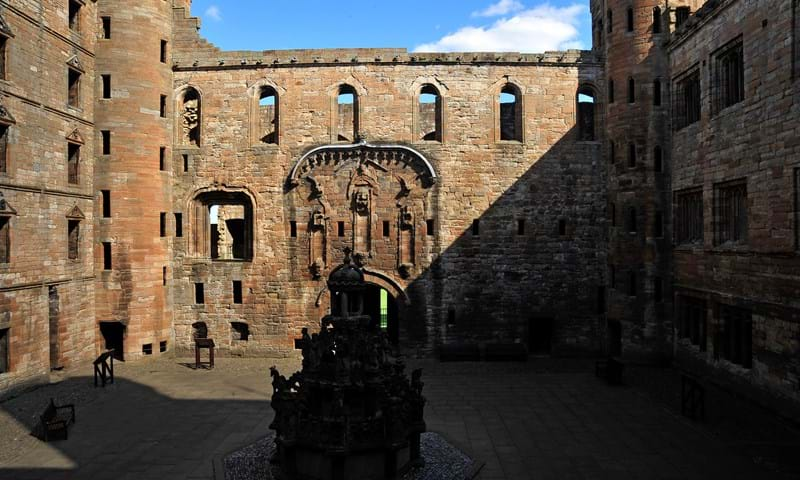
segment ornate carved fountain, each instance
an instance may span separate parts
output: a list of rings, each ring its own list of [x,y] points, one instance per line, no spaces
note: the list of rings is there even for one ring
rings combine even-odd
[[[330,274],[328,284],[332,300],[332,315],[322,318],[320,331],[310,336],[305,328],[300,342],[303,356],[302,369],[287,379],[272,367],[273,391],[272,404],[276,417],[270,426],[276,433],[276,454],[272,461],[279,462],[283,473],[292,478],[321,480],[370,479],[394,479],[422,461],[420,454],[420,434],[425,431],[423,412],[425,400],[422,394],[421,370],[415,370],[409,380],[404,371],[406,365],[396,357],[385,333],[380,330],[379,320],[363,314],[363,292],[366,286],[362,270],[351,264],[349,250],[343,263]]]

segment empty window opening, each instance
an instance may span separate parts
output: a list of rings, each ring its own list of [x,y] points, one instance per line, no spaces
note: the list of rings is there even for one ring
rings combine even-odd
[[[179,113],[178,123],[181,129],[181,144],[200,147],[201,141],[202,103],[199,93],[196,89],[189,87],[183,93],[180,99],[181,110]]]
[[[77,108],[80,104],[80,86],[81,74],[79,71],[69,68],[68,71],[68,90],[67,94],[68,98],[68,106]]]
[[[637,233],[637,212],[635,207],[628,207],[628,214],[627,223],[628,221],[627,229],[629,233]]]
[[[389,237],[390,235],[390,222],[384,220],[382,223],[382,233],[383,237]]]
[[[165,95],[160,95],[160,103],[159,107],[160,115],[161,118],[166,118],[167,114],[167,96]]]
[[[434,236],[435,230],[435,223],[434,219],[427,219],[426,222],[426,235],[429,236]]]
[[[111,132],[108,130],[101,130],[102,142],[102,155],[110,155],[111,151]]]
[[[385,331],[388,329],[388,317],[389,303],[388,292],[382,288],[380,291],[380,301],[379,310],[380,324],[380,328]]]
[[[637,276],[636,272],[629,272],[628,285],[628,296],[633,297],[637,296]]]
[[[565,231],[567,230],[566,225],[566,220],[564,219],[559,219],[558,224],[558,231],[560,236],[565,236],[567,232]]]
[[[210,248],[210,255],[212,259],[227,260],[240,260],[252,258],[252,209],[248,198],[247,203],[212,203],[208,208],[210,236],[211,243]]]
[[[258,117],[258,137],[260,142],[266,144],[277,144],[278,134],[278,98],[277,93],[273,87],[264,87],[259,90]]]
[[[195,304],[203,304],[205,303],[204,292],[204,284],[202,283],[195,283]]]
[[[610,103],[614,103],[615,101],[615,87],[614,80],[610,79],[608,83],[608,102]]]
[[[166,266],[163,266],[162,269],[162,286],[166,286],[167,284],[168,274],[168,270]]]
[[[192,335],[194,339],[204,339],[208,338],[208,330],[207,326],[205,322],[196,322],[192,324]]]
[[[479,236],[480,234],[480,220],[478,219],[474,219],[472,223],[471,230],[472,235],[475,236]]]
[[[345,222],[341,221],[337,221],[337,231],[338,237],[344,237],[345,235]]]
[[[183,237],[183,218],[182,213],[174,213],[175,227],[175,237],[179,238]]]
[[[597,286],[597,315],[603,315],[607,312],[606,303],[606,286]]]
[[[10,217],[4,216],[0,216],[0,263],[5,264],[10,262],[10,252],[11,248],[10,241]]]
[[[0,79],[5,80],[7,79],[7,58],[8,42],[8,38],[1,34],[0,35]]]
[[[111,39],[111,17],[105,16],[101,17],[102,25],[102,39]]]
[[[663,154],[661,146],[655,146],[653,152],[653,160],[654,158],[653,166],[655,173],[663,173]]]
[[[661,106],[662,102],[662,96],[661,81],[657,79],[653,81],[653,106]]]
[[[9,133],[10,129],[8,125],[4,125],[0,124],[0,173],[7,173],[8,169],[8,155]]]
[[[689,18],[691,13],[690,7],[686,6],[682,6],[680,7],[676,7],[675,14],[675,18],[676,28],[680,28]]]
[[[689,339],[692,345],[699,346],[701,351],[707,351],[707,339],[706,335],[707,329],[707,310],[705,300],[680,295],[677,299],[677,335],[679,339]]]
[[[676,97],[675,104],[676,116],[675,121],[676,129],[681,129],[700,120],[702,103],[700,77],[699,68],[684,76],[676,82],[675,87]]]
[[[10,370],[10,363],[9,346],[10,340],[10,329],[6,328],[7,329],[0,329],[0,374],[8,373]]]
[[[596,113],[595,95],[593,90],[587,87],[582,87],[578,92],[577,107],[579,134],[579,139],[583,141],[594,141],[595,137],[596,127],[595,123]]]
[[[663,283],[661,277],[655,277],[653,280],[653,298],[654,302],[659,303],[663,302]]]
[[[159,229],[160,237],[166,237],[167,225],[167,213],[165,212],[160,212],[160,225]]]
[[[68,23],[69,29],[75,32],[80,32],[80,13],[82,5],[76,0],[70,0],[68,10]]]
[[[636,100],[635,81],[633,78],[629,78],[628,81],[628,103],[635,103]]]
[[[111,92],[111,76],[112,75],[108,74],[101,75],[102,85],[102,99],[110,99],[112,95]]]
[[[744,84],[744,67],[743,44],[740,38],[733,46],[726,47],[724,51],[714,56],[714,85],[716,92],[716,112],[720,111],[730,106],[738,103],[744,100],[745,91]]]
[[[147,344],[143,344],[142,347],[142,353],[147,356],[152,355],[153,351],[153,347],[151,342]]]
[[[636,167],[637,159],[636,149],[636,145],[633,143],[629,143],[628,148],[628,168],[632,168]]]
[[[159,352],[162,353],[163,353],[167,351],[167,341],[160,341],[159,344]]]
[[[720,342],[722,349],[722,357],[733,363],[748,369],[752,367],[752,320],[750,311],[744,309],[726,305],[720,305],[719,311],[722,329]]]
[[[508,83],[503,87],[499,96],[500,120],[500,140],[517,141],[522,141],[522,114],[521,93],[517,87]]]
[[[159,150],[159,170],[161,171],[165,171],[166,169],[166,147],[160,147]]]
[[[612,202],[612,203],[609,204],[609,210],[612,228],[617,226],[616,207],[616,204]]]
[[[71,261],[79,258],[80,229],[80,221],[76,220],[68,220],[68,257]]]
[[[525,219],[518,219],[517,222],[517,235],[524,235],[525,233]]]
[[[183,168],[183,172],[185,173],[189,171],[189,155],[187,154],[183,154],[182,157]]]
[[[627,31],[629,32],[633,32],[634,30],[634,12],[633,8],[628,8],[627,11]]]
[[[674,233],[675,243],[679,245],[682,244],[703,243],[703,197],[702,188],[685,191],[675,192],[674,228]]]
[[[231,322],[231,333],[233,341],[248,341],[250,335],[249,328],[248,324],[241,322]]]
[[[747,242],[748,232],[748,209],[747,186],[746,179],[721,185],[716,185],[714,194],[715,206],[715,220],[716,245],[733,244],[743,244]]]
[[[653,34],[661,34],[661,26],[662,22],[661,15],[661,11],[660,7],[655,7],[653,10]]]
[[[613,13],[611,9],[607,9],[607,32],[609,33],[613,32]]]
[[[662,238],[664,235],[664,224],[663,213],[659,211],[654,213],[654,218],[653,233],[655,238]]]
[[[101,190],[102,202],[102,214],[103,218],[111,218],[111,194],[110,190]]]
[[[113,358],[122,361],[124,360],[124,341],[126,326],[119,322],[99,322],[99,329],[104,342],[104,348],[107,350],[114,350]]]
[[[167,49],[168,43],[167,41],[162,39],[160,42],[160,62],[163,63],[167,63]]]
[[[418,124],[419,130],[418,135],[421,140],[430,141],[442,141],[442,99],[436,87],[427,83],[422,87],[419,97],[419,115]]]
[[[242,281],[234,280],[232,284],[233,288],[233,304],[242,304]]]
[[[112,270],[113,265],[112,264],[112,246],[111,242],[102,242],[103,252],[103,270]]]
[[[336,128],[338,141],[351,142],[355,142],[358,137],[359,118],[358,111],[359,113],[358,96],[356,90],[351,85],[340,85],[337,96],[337,119]]]
[[[455,326],[456,324],[456,313],[455,309],[451,307],[451,308],[448,309],[447,314],[447,325],[450,326]]]

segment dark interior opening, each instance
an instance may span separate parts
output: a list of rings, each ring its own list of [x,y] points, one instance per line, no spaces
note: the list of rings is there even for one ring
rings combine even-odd
[[[390,343],[396,346],[399,342],[399,324],[397,302],[391,294],[377,285],[369,285],[364,292],[364,314],[369,315],[372,319],[372,324],[379,326],[385,330],[389,338]]]
[[[608,355],[614,357],[622,355],[622,328],[621,323],[617,320],[609,320],[607,325],[608,329]]]
[[[113,349],[114,351],[113,357],[117,360],[124,361],[124,344],[125,326],[119,322],[100,322],[100,331],[105,343],[105,349],[108,350]]]
[[[549,355],[552,350],[553,324],[553,319],[548,317],[535,317],[530,319],[529,324],[529,340],[528,344],[530,353],[534,355]]]

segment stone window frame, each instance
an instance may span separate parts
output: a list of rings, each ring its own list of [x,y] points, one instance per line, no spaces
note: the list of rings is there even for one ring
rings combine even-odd
[[[685,293],[679,293],[676,297],[676,320],[674,326],[674,333],[676,341],[686,340],[690,344],[697,348],[701,352],[706,352],[708,347],[709,313],[708,303],[707,299]]]
[[[5,258],[0,257],[0,266],[10,266],[12,257],[11,253],[13,242],[13,226],[14,218],[17,217],[17,212],[5,199],[2,192],[0,192],[0,216],[5,222],[5,238],[0,238],[0,241],[5,241]]]
[[[5,19],[0,14],[0,57],[0,81],[9,81],[8,69],[9,63],[8,65],[9,52],[11,41],[15,36]]]
[[[327,91],[330,101],[330,120],[329,131],[331,144],[341,144],[356,143],[358,138],[362,136],[363,128],[362,120],[363,116],[363,100],[366,96],[367,92],[362,83],[352,76],[350,76],[335,83],[329,87]],[[343,89],[349,87],[354,95],[354,138],[352,142],[343,141],[338,139],[339,133],[338,125],[339,123],[339,109],[338,98]]]
[[[711,74],[711,84],[712,104],[713,108],[711,114],[715,116],[728,108],[743,102],[746,97],[746,89],[743,35],[739,35],[714,51],[710,56]],[[736,60],[731,62],[731,58]]]
[[[76,204],[66,213],[67,229],[67,258],[72,262],[77,262],[81,260],[81,245],[84,235],[82,235],[81,226],[86,219],[84,214]],[[73,225],[76,229],[76,238],[72,239],[72,229]]]
[[[446,136],[446,124],[447,86],[434,77],[419,77],[412,85],[412,135],[413,143],[444,144]],[[420,108],[420,98],[426,88],[435,90],[437,96],[436,117],[436,139],[432,140],[424,140],[420,135],[421,131]]]
[[[9,162],[10,157],[12,128],[16,125],[16,120],[4,105],[0,104],[0,177],[10,173]]]
[[[702,120],[703,114],[703,90],[702,77],[699,63],[696,63],[671,79],[672,80],[673,104],[673,110],[672,114],[674,131],[679,131]],[[689,88],[696,84],[697,92]]]
[[[493,85],[490,91],[492,95],[494,119],[493,123],[494,137],[494,143],[505,144],[525,144],[526,140],[525,90],[523,83],[510,76],[505,76]],[[514,95],[516,99],[515,103],[517,107],[515,114],[515,139],[502,139],[501,124],[501,104],[500,100],[501,94],[507,89],[515,90]]]
[[[85,142],[79,131],[75,128],[70,135],[66,137],[67,144],[66,153],[67,179],[67,185],[80,186],[81,182],[80,168],[82,161],[82,152]],[[74,172],[70,170],[71,168],[71,161],[73,157],[73,149],[75,152]]]
[[[175,140],[174,144],[181,149],[198,149],[203,146],[204,132],[204,92],[196,85],[192,84],[188,84],[180,87],[174,91],[173,114],[175,118],[174,125],[174,136]],[[187,95],[190,91],[194,91],[197,95],[198,101],[198,140],[196,144],[184,142],[182,127],[182,122],[180,118],[184,111],[184,103]]]
[[[717,302],[714,309],[714,317],[716,321],[716,328],[714,357],[746,369],[753,369],[753,313],[751,309],[739,304],[734,300],[734,304]]]
[[[211,187],[195,191],[188,202],[184,211],[189,213],[184,220],[189,229],[184,229],[184,237],[188,235],[187,243],[188,247],[188,256],[195,258],[201,258],[216,262],[255,262],[257,255],[258,230],[255,225],[257,216],[258,204],[254,195],[245,187],[225,187],[215,188]],[[211,233],[209,213],[211,205],[243,205],[245,212],[245,254],[243,258],[227,259],[211,258]]]
[[[281,120],[280,106],[282,97],[286,94],[286,90],[270,80],[266,79],[262,79],[251,86],[248,90],[248,94],[250,106],[249,124],[250,140],[250,145],[266,148],[275,147],[281,143]],[[273,142],[268,143],[262,142],[259,137],[260,127],[260,104],[261,94],[266,89],[270,89],[274,92],[275,98],[275,112],[274,116],[275,130],[275,138]]]
[[[579,141],[586,142],[598,142],[601,135],[602,129],[601,117],[600,112],[603,112],[603,107],[600,103],[599,90],[593,83],[587,82],[583,82],[577,87],[575,98],[575,125],[579,131]],[[579,99],[580,95],[590,96],[593,100],[593,122],[591,139],[583,139],[583,132],[581,129],[581,122],[580,103]]]
[[[83,10],[85,6],[85,0],[68,0],[67,5],[67,23],[69,31],[77,34],[81,33],[82,29],[82,24]],[[74,17],[74,22],[73,20],[73,16],[70,10],[72,9],[73,5],[77,7]]]
[[[795,247],[796,251],[800,252],[800,167],[795,167],[793,170],[793,180],[794,202],[794,225]]]
[[[663,24],[662,11],[660,6],[655,6],[652,11],[653,16],[652,27],[652,31],[653,35],[661,35],[664,31]]]
[[[673,192],[673,243],[674,247],[683,246],[703,246],[705,238],[705,213],[703,193],[703,185],[677,190]],[[699,213],[699,218],[692,221],[689,217],[694,218],[694,214]]]
[[[748,245],[750,221],[748,189],[748,177],[744,177],[736,179],[717,183],[713,186],[713,213],[714,247],[719,248],[731,248],[742,247]]]

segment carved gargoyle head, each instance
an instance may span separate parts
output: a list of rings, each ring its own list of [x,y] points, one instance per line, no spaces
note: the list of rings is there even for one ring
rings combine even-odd
[[[369,213],[369,191],[365,189],[360,189],[356,192],[354,201],[356,212],[360,214],[365,214]]]

